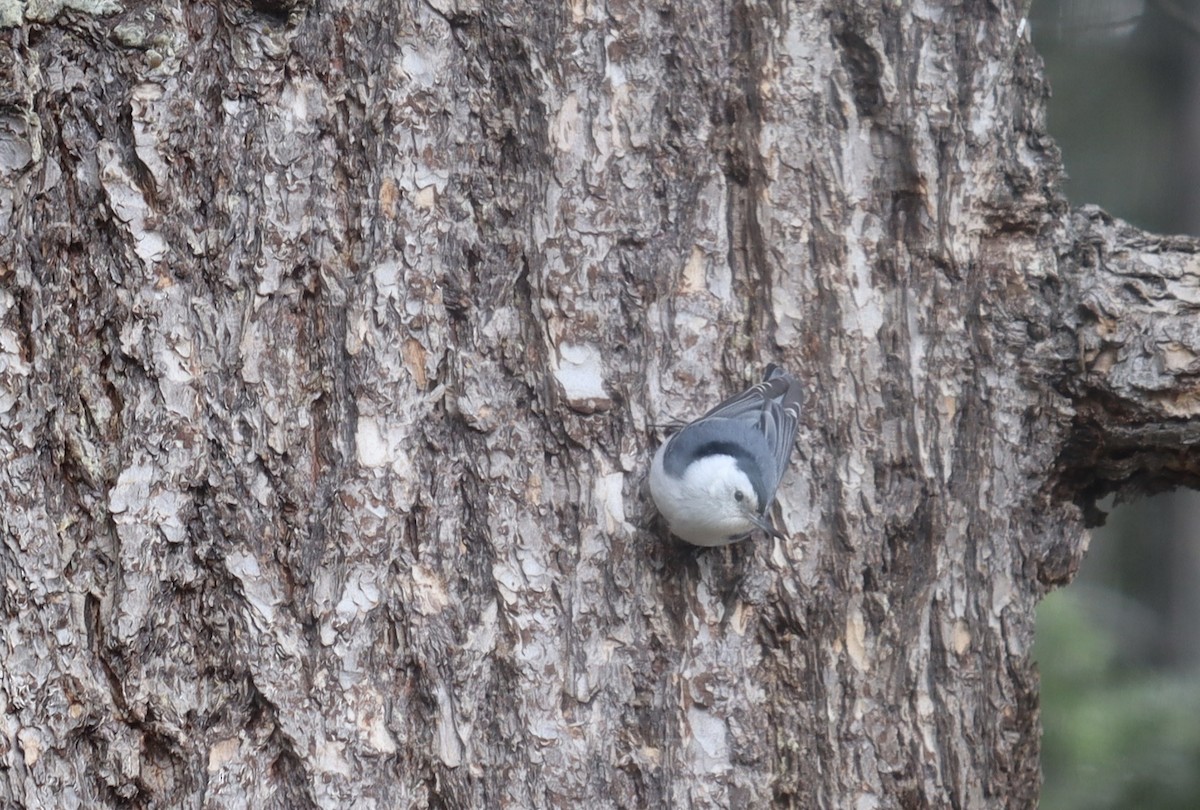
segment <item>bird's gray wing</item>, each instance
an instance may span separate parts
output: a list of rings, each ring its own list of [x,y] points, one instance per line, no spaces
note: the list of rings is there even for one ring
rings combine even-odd
[[[780,480],[786,470],[796,435],[803,398],[801,384],[780,367],[773,364],[768,367],[763,381],[717,405],[701,418],[719,417],[748,423],[755,426],[765,437],[776,467],[776,481]]]
[[[782,392],[781,380],[790,376],[779,367],[771,363],[763,381],[723,401],[704,414],[701,418],[716,417],[745,420],[753,423],[757,421],[759,414],[769,400],[779,396]]]
[[[790,455],[793,449],[803,400],[803,392],[801,384],[784,371],[780,376],[769,382],[779,382],[783,390],[770,399],[767,406],[763,410],[759,420],[759,428],[763,433],[773,454],[780,480],[788,466]]]

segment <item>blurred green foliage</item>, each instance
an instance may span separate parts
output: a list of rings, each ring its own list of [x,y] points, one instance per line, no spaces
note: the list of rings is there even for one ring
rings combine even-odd
[[[1049,595],[1039,610],[1035,655],[1041,670],[1044,786],[1041,807],[1045,810],[1125,810],[1140,808],[1155,810],[1194,810],[1200,806],[1200,680],[1188,673],[1173,674],[1129,662],[1114,632],[1094,619],[1107,611],[1097,608],[1095,590],[1071,587]]]

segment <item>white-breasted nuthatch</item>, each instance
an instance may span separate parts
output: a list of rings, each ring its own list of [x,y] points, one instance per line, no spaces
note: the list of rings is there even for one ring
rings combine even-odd
[[[777,537],[783,537],[772,525],[767,514],[787,466],[796,435],[803,396],[800,384],[781,367],[769,364],[763,381],[723,402],[670,437],[656,452],[650,472],[650,491],[658,509],[668,523],[671,532],[693,545],[720,546],[742,539],[757,527]]]

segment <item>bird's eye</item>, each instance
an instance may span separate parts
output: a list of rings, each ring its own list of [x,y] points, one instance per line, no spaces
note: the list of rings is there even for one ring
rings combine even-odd
[[[737,501],[740,502],[744,501],[745,497],[743,491],[735,491],[734,496]]]

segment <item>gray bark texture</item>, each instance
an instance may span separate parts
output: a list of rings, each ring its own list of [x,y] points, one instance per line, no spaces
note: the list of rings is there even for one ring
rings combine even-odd
[[[1097,495],[1197,482],[1200,468],[1200,262],[1195,241],[1147,236],[1092,210],[1069,211],[1058,192],[1059,156],[1043,130],[1045,90],[1019,2],[553,2],[0,0],[0,796],[3,807],[554,808],[578,807],[1029,808],[1039,792],[1037,684],[1031,648],[1037,599],[1076,570]],[[759,376],[766,361],[782,362],[809,390],[796,451],[775,512],[788,537],[699,552],[668,538],[647,496],[644,476],[664,423],[691,418]]]

